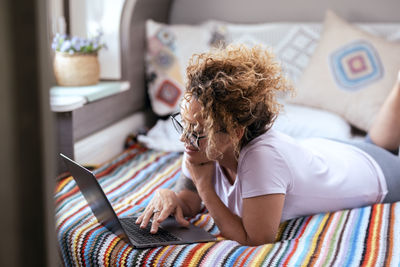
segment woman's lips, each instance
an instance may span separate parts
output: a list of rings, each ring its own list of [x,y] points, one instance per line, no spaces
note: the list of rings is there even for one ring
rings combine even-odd
[[[189,146],[185,146],[185,152],[189,154],[192,154],[198,152],[198,150],[194,148]]]

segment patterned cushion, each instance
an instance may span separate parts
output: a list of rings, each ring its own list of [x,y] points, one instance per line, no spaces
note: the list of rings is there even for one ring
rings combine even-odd
[[[153,111],[158,115],[162,116],[170,114],[179,109],[179,102],[183,94],[185,81],[185,70],[188,62],[192,54],[203,52],[207,50],[216,43],[223,39],[223,34],[218,32],[214,26],[214,24],[210,22],[195,26],[187,25],[167,25],[148,20],[146,24],[147,47],[146,60],[147,85]]]
[[[293,83],[297,83],[303,71],[307,65],[314,51],[320,37],[320,25],[310,24],[309,25],[305,24],[307,25],[293,26],[286,36],[276,47],[276,52],[282,63],[284,69],[293,82]]]
[[[344,90],[355,91],[372,82],[381,79],[383,75],[383,67],[378,54],[372,45],[368,42],[364,40],[358,40],[341,47],[330,55],[330,65],[336,84],[344,89]]]
[[[400,67],[400,43],[392,42],[371,34],[366,33],[359,28],[351,25],[337,16],[330,10],[326,16],[322,35],[319,43],[298,85],[298,91],[296,97],[291,102],[329,110],[342,116],[352,124],[367,132],[382,104],[393,85]]]
[[[243,44],[250,46],[262,45],[273,51],[282,63],[282,66],[288,77],[295,83],[299,78],[307,64],[314,50],[320,35],[321,25],[313,23],[304,23],[300,24],[288,23],[275,23],[253,24],[235,24],[218,22],[226,27],[226,43]]]
[[[273,23],[251,24],[236,24],[220,22],[215,21],[216,24],[225,27],[225,38],[227,43],[242,43],[250,46],[261,45],[271,48],[281,62],[282,66],[288,77],[296,85],[308,64],[316,48],[320,38],[322,30],[322,24],[318,23]],[[400,40],[400,28],[398,23],[383,23],[360,23],[356,25],[365,31],[388,40]]]

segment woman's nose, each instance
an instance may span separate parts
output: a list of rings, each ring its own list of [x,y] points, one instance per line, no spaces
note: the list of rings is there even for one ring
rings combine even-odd
[[[182,132],[179,139],[180,141],[185,143],[187,141],[186,134],[183,132]]]

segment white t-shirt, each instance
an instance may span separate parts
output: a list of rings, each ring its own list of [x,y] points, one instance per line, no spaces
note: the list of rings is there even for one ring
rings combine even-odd
[[[363,206],[381,202],[387,193],[386,182],[382,170],[373,158],[363,151],[353,146],[327,139],[317,138],[307,139],[299,141],[275,130],[271,129],[269,131],[253,140],[242,149],[239,157],[237,174],[234,184],[230,184],[218,163],[216,163],[216,170],[213,178],[216,192],[225,205],[238,216],[242,216],[242,205],[243,199],[269,194],[285,193],[285,201],[281,221],[303,216]],[[185,159],[182,166],[183,174],[190,178],[190,174],[185,165]]]

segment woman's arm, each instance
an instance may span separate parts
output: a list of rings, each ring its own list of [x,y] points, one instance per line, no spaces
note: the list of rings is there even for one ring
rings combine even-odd
[[[284,194],[274,194],[245,199],[243,201],[243,211],[242,218],[231,212],[218,197],[214,190],[208,190],[204,189],[199,192],[207,208],[221,232],[221,233],[225,238],[235,240],[243,245],[254,246],[274,242],[277,234],[284,202]]]
[[[243,199],[243,206],[242,223],[246,232],[248,244],[252,246],[275,242],[280,222],[285,199],[285,194],[270,194],[251,198]]]
[[[214,165],[209,163],[198,165],[187,163],[190,167],[191,173],[199,194],[205,205],[213,218],[221,233],[225,238],[237,241],[243,245],[247,245],[254,246],[274,242],[278,230],[285,198],[285,194],[272,194],[243,199],[243,209],[242,218],[231,212],[219,198],[214,189],[210,175],[213,171]]]

